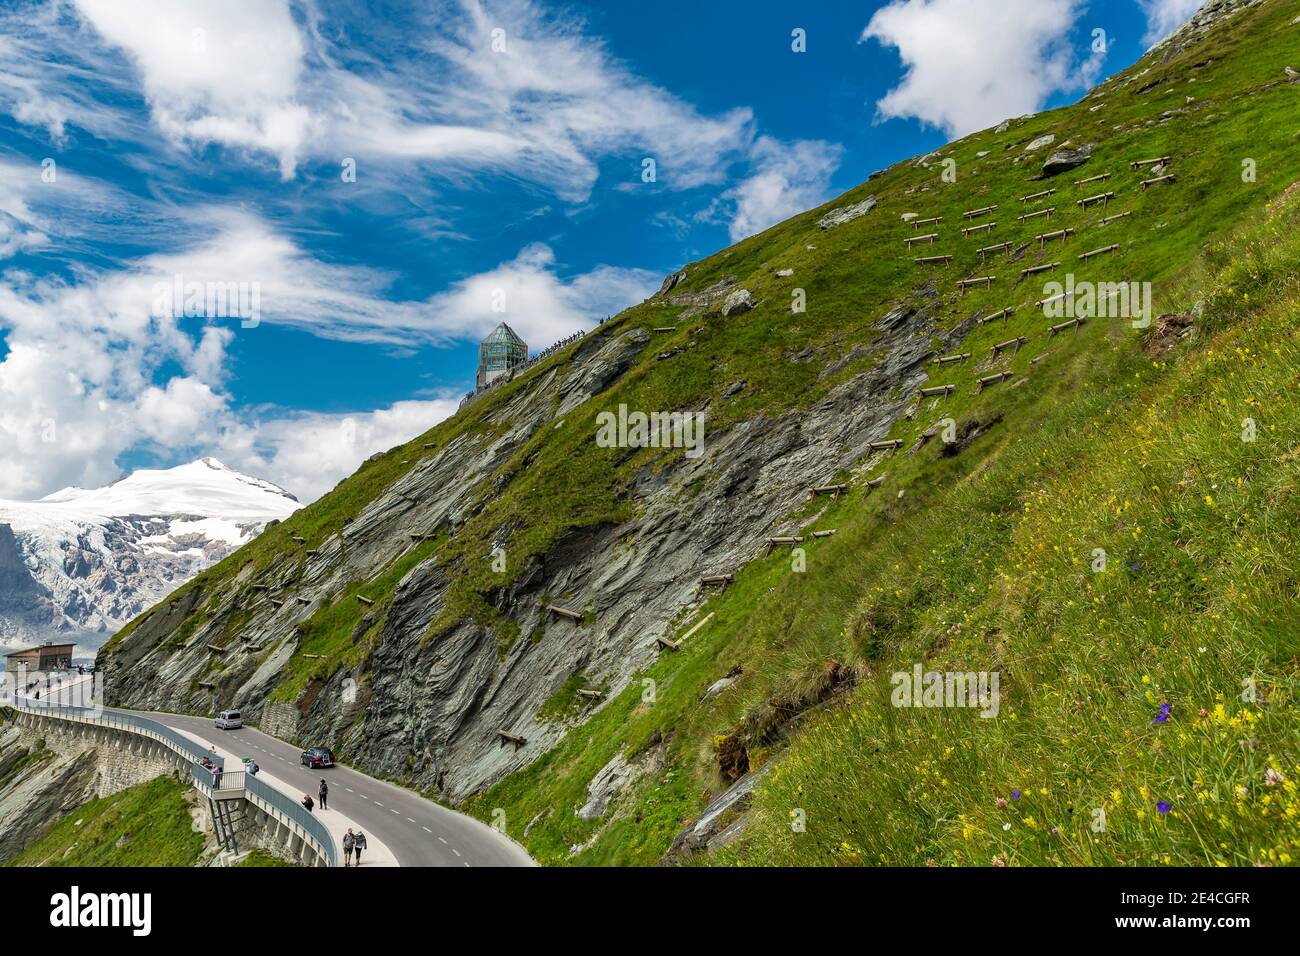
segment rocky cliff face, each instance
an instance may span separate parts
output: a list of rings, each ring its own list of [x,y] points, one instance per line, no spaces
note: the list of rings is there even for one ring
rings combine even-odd
[[[702,599],[701,576],[734,570],[765,549],[765,536],[798,533],[800,521],[779,519],[802,509],[810,487],[885,454],[868,450],[908,409],[928,358],[964,333],[965,323],[950,334],[936,330],[930,318],[931,289],[881,318],[871,345],[828,361],[820,375],[834,375],[851,359],[867,359],[869,370],[850,376],[808,410],[744,420],[720,433],[708,432],[706,458],[677,457],[661,469],[648,469],[633,482],[630,521],[595,525],[567,534],[486,600],[523,635],[502,655],[499,630],[468,617],[431,643],[424,636],[445,602],[450,572],[434,557],[418,565],[400,582],[381,621],[376,611],[360,619],[353,641],[378,624],[378,640],[367,661],[314,682],[298,697],[302,741],[330,741],[374,772],[435,788],[455,800],[477,791],[536,758],[566,732],[565,723],[535,720],[544,703],[578,671],[588,684],[617,692],[656,654],[656,638],[687,617]],[[648,328],[591,333],[566,362],[545,370],[491,412],[485,432],[456,440],[424,460],[360,511],[343,530],[301,561],[288,556],[255,580],[245,571],[224,596],[196,589],[153,614],[108,655],[110,696],[140,706],[196,711],[237,704],[255,716],[300,649],[298,626],[354,581],[372,580],[411,545],[411,538],[442,527],[456,531],[508,478],[501,469],[539,430],[558,428],[574,410],[618,381],[651,341]],[[177,652],[166,644],[186,615],[210,601],[187,645]],[[548,615],[546,601],[584,612],[584,622]],[[244,640],[215,652],[239,614]],[[504,741],[499,731],[527,740],[522,746]],[[710,303],[682,302],[690,315]],[[813,356],[792,352],[787,361],[810,362]]]

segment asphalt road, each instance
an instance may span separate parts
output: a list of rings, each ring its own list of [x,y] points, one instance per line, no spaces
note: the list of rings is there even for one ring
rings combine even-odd
[[[211,718],[136,711],[140,714],[257,761],[259,766],[297,789],[296,798],[308,792],[315,800],[319,781],[323,776],[329,784],[329,807],[351,818],[368,834],[386,843],[402,867],[437,866],[530,866],[535,864],[521,847],[478,820],[449,809],[411,792],[340,765],[325,769],[310,769],[301,763],[301,749],[249,727],[233,730],[217,730]]]
[[[536,864],[520,846],[479,821],[426,799],[413,792],[373,778],[344,766],[310,769],[301,763],[301,749],[249,727],[225,731],[215,728],[213,718],[127,710],[152,719],[244,757],[251,757],[265,770],[298,791],[288,794],[296,800],[308,792],[317,800],[318,782],[323,776],[329,784],[329,808],[352,819],[364,832],[387,845],[401,866],[531,866]],[[72,687],[88,681],[90,677],[74,677],[46,694],[46,698],[73,704]]]

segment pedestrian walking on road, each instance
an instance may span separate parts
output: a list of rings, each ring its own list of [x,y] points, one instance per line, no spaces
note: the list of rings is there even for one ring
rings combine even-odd
[[[361,865],[361,859],[362,851],[367,848],[366,838],[363,832],[359,830],[355,833],[354,842],[354,850],[357,868]]]
[[[320,781],[318,791],[320,806],[322,810],[328,809],[327,808],[328,785],[323,777]]]
[[[313,811],[314,803],[309,794],[305,794],[301,803],[302,806],[306,808],[309,813]]]
[[[344,836],[342,840],[345,862],[345,868],[350,867],[355,844],[355,837],[352,829],[350,827]]]

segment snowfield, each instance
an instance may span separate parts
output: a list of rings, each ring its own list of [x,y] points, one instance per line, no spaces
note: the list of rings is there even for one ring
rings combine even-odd
[[[167,470],[140,470],[106,487],[93,489],[67,488],[34,502],[0,501],[0,650],[48,640],[77,641],[80,655],[88,656],[122,626],[186,581],[251,540],[272,520],[283,520],[300,507],[294,496],[272,483],[244,475],[209,457]]]

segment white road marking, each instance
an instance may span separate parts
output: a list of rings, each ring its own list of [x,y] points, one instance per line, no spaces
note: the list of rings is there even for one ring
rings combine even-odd
[[[444,844],[445,845],[447,845],[447,841],[443,838],[440,835],[438,838],[440,842]]]
[[[432,831],[427,827],[423,827],[421,828],[425,830],[425,832],[432,833]]]
[[[378,801],[374,801],[375,805],[379,807],[383,807],[384,805]]]
[[[408,821],[414,824],[416,822],[413,818],[407,817]]]
[[[343,788],[348,792],[350,793],[354,792],[352,788],[348,787]]]
[[[461,853],[456,849],[452,847],[452,851],[458,858],[461,857]]]

